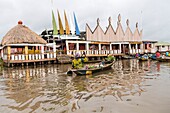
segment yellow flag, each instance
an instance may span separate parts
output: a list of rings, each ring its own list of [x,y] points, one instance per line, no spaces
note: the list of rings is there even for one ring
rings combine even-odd
[[[60,35],[63,35],[64,33],[64,31],[62,23],[59,12],[58,10],[58,15],[59,27]]]
[[[70,34],[70,30],[67,17],[65,12],[64,10],[65,22],[65,26],[66,34],[69,35]]]

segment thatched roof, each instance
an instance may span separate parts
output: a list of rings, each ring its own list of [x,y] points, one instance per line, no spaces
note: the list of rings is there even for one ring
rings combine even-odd
[[[17,26],[16,26],[9,31],[3,38],[1,43],[3,44],[1,45],[14,44],[19,44],[23,43],[34,44],[46,44],[47,42],[37,34],[29,29],[29,28],[24,25],[22,25],[22,21],[19,21]]]

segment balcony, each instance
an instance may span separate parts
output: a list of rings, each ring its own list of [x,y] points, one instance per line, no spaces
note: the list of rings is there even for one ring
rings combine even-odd
[[[10,56],[10,60],[8,60],[8,56],[6,55],[3,56],[3,58],[4,62],[17,63],[32,62],[47,61],[57,60],[56,59],[56,53],[52,52],[48,53],[40,54],[28,54],[28,58],[29,59],[26,58],[27,56],[26,54],[11,54]]]
[[[76,53],[80,53],[78,54],[83,55],[84,52],[87,56],[107,56],[109,54],[116,54],[114,55],[119,54],[121,54],[121,51],[119,50],[68,50],[67,53],[67,55],[73,56],[72,55],[74,56]]]

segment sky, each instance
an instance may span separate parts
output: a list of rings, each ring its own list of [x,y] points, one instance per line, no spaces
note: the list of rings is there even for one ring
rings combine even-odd
[[[117,26],[117,18],[120,13],[121,15],[121,23],[125,32],[126,26],[126,20],[129,19],[129,25],[133,33],[135,30],[135,26],[137,21],[139,24],[139,30],[143,29],[143,40],[153,40],[170,42],[170,33],[169,29],[170,25],[170,1],[168,0],[0,0],[0,41],[6,33],[12,28],[17,25],[18,20],[22,20],[24,25],[28,26],[32,30],[36,32],[37,34],[41,34],[43,30],[52,28],[52,9],[54,10],[55,16],[57,21],[57,10],[59,10],[61,18],[64,18],[64,9],[66,13],[71,15],[75,12],[79,26],[81,31],[85,31],[86,23],[90,26],[93,31],[97,23],[96,21],[99,17],[101,27],[105,30],[108,25],[108,18],[111,17],[112,19],[112,24],[115,31]]]

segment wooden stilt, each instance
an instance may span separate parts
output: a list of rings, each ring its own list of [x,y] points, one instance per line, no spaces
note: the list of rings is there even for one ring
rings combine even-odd
[[[98,60],[101,60],[101,57],[98,57]]]
[[[10,63],[6,64],[9,66],[7,67],[10,67]]]

